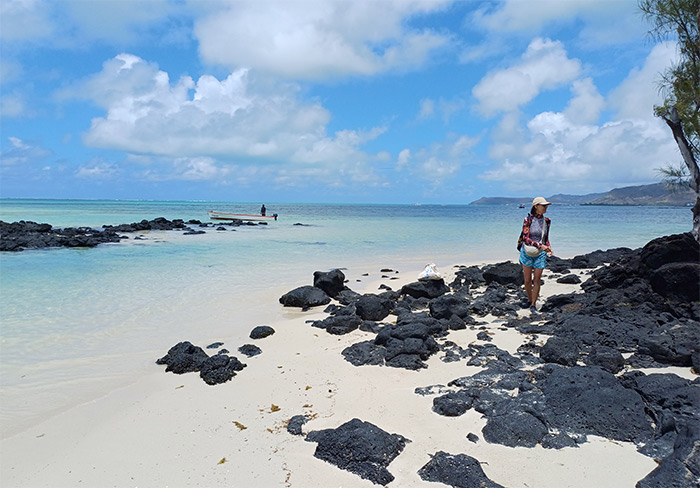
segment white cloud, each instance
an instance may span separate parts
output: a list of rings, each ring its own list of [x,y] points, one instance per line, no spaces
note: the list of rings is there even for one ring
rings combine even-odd
[[[591,77],[586,79],[574,81],[572,85],[571,90],[574,95],[565,109],[564,114],[567,119],[575,123],[585,124],[597,122],[603,109],[605,108],[605,101],[596,88]]]
[[[83,166],[78,169],[75,174],[76,177],[82,179],[102,181],[111,180],[120,174],[120,168],[115,164],[102,161],[98,159],[89,163],[89,165]]]
[[[231,69],[243,67],[296,79],[319,79],[349,75],[371,75],[391,69],[409,69],[424,64],[432,51],[450,42],[449,36],[426,30],[420,31],[407,29],[404,21],[414,15],[440,10],[450,3],[446,0],[336,1],[319,0],[299,2],[235,1],[222,2],[228,8],[210,12],[195,23],[195,34],[199,41],[201,57],[207,62],[220,64]]]
[[[451,117],[456,113],[462,110],[466,104],[463,99],[457,98],[451,100],[447,100],[441,97],[437,101],[432,99],[424,99],[420,101],[419,106],[418,120],[426,120],[431,119],[436,116],[439,116],[445,124],[449,123]]]
[[[420,105],[418,119],[428,119],[433,117],[435,113],[435,101],[431,99],[424,99],[420,101]]]
[[[70,25],[76,29],[79,37],[95,40],[105,40],[110,42],[129,43],[145,33],[159,22],[176,13],[179,9],[176,3],[165,0],[151,0],[139,2],[135,2],[120,0],[102,0],[98,1],[61,1],[61,7],[65,10],[65,14],[70,20]],[[175,28],[171,24],[170,29]]]
[[[646,183],[654,180],[657,168],[666,164],[669,154],[674,154],[673,142],[660,122],[652,118],[612,121],[599,126],[574,123],[563,113],[544,112],[529,121],[522,139],[518,141],[496,142],[490,153],[492,157],[497,155],[502,162],[492,169],[482,174],[482,178],[489,181],[502,181],[515,190],[523,184],[536,186],[553,192],[564,191],[568,193],[600,191],[601,187],[620,186]]]
[[[581,71],[581,63],[575,59],[569,59],[561,42],[538,38],[532,41],[518,63],[508,68],[490,72],[473,88],[472,92],[478,102],[478,109],[489,116],[501,112],[514,110],[535,98],[541,91],[556,88],[572,81],[577,78]]]
[[[24,96],[18,93],[6,93],[0,100],[0,112],[3,117],[18,117],[29,114],[29,113]]]
[[[397,164],[397,170],[407,169],[409,173],[427,182],[434,188],[439,186],[457,174],[465,164],[471,160],[471,152],[475,145],[479,142],[479,138],[455,134],[449,134],[445,141],[433,144],[429,147],[420,149],[413,154],[406,148],[399,153]]]
[[[592,80],[588,78],[573,81],[571,85],[572,96],[563,112],[542,112],[533,117],[523,125],[517,112],[506,113],[493,131],[489,156],[498,164],[481,175],[485,180],[506,182],[514,190],[524,182],[531,182],[552,191],[579,192],[598,191],[612,187],[647,183],[657,178],[657,169],[677,159],[678,152],[668,130],[663,123],[652,115],[652,106],[660,101],[656,88],[657,74],[667,67],[675,51],[672,44],[663,43],[654,47],[641,68],[633,69],[605,100],[599,93]],[[611,108],[616,109],[616,114],[609,120],[599,123],[600,115]]]
[[[213,158],[203,157],[197,158],[181,158],[175,161],[175,168],[177,171],[179,179],[194,181],[201,181],[214,180],[224,178],[230,173],[231,169],[218,165]]]
[[[619,0],[615,1],[595,0],[539,0],[534,2],[523,0],[504,0],[494,5],[490,4],[477,10],[471,18],[471,24],[480,26],[494,33],[516,33],[535,34],[552,24],[575,26],[577,22],[582,24],[579,36],[582,42],[592,45],[604,45],[638,39],[643,32],[636,0]]]
[[[90,129],[83,137],[87,145],[141,154],[187,158],[191,167],[179,174],[192,178],[215,178],[221,175],[205,164],[215,157],[219,168],[225,163],[233,164],[237,161],[256,164],[286,164],[341,168],[357,179],[372,173],[368,166],[373,158],[361,150],[362,145],[376,138],[386,130],[383,126],[364,130],[343,130],[327,136],[326,127],[330,119],[330,113],[318,103],[307,103],[297,98],[297,86],[264,82],[252,78],[247,70],[238,70],[221,81],[207,74],[195,81],[189,77],[183,77],[175,83],[171,82],[168,74],[154,64],[129,54],[122,54],[104,63],[103,70],[74,88],[67,95],[90,98],[107,112],[104,116],[93,119]]]
[[[7,42],[51,43],[52,46],[71,47],[81,46],[85,43],[99,41],[124,45],[130,45],[141,39],[156,36],[162,31],[159,42],[183,42],[184,37],[191,37],[191,34],[183,35],[183,29],[188,30],[182,23],[174,20],[184,15],[191,14],[183,4],[166,0],[150,0],[143,2],[124,0],[102,0],[88,1],[66,0],[61,1],[41,0],[3,0],[0,4],[0,39]]]
[[[591,0],[539,0],[535,2],[529,2],[521,0],[506,0],[501,2],[494,8],[490,5],[477,10],[474,15],[474,21],[490,30],[503,32],[522,31],[539,31],[543,25],[554,20],[571,19],[579,12],[591,7]]]
[[[0,39],[5,42],[22,41],[41,39],[48,39],[54,32],[54,25],[51,18],[51,3],[47,1],[37,0],[3,0],[0,4]]]
[[[53,155],[51,151],[33,143],[21,139],[16,137],[11,136],[6,138],[9,144],[4,144],[0,156],[0,164],[4,167],[23,165],[45,164],[47,158]]]
[[[609,104],[617,111],[617,118],[648,118],[653,112],[653,105],[660,105],[663,101],[663,96],[659,93],[658,84],[661,75],[677,58],[676,44],[671,42],[665,42],[657,45],[653,48],[642,67],[633,69],[626,78],[608,97]]]
[[[15,60],[10,59],[5,53],[0,59],[0,83],[9,83],[20,80],[24,74],[24,71],[20,63]]]
[[[404,149],[399,152],[396,166],[397,170],[401,170],[405,168],[410,164],[411,156],[411,151],[408,149]]]

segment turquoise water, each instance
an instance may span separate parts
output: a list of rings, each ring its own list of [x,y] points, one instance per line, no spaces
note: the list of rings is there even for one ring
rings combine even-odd
[[[217,231],[210,227],[204,235],[185,236],[179,231],[143,233],[143,240],[132,239],[91,249],[53,249],[0,254],[0,307],[2,322],[0,341],[0,434],[4,437],[32,425],[40,419],[126,384],[141,373],[153,370],[153,361],[182,339],[204,346],[222,339],[233,353],[254,326],[283,320],[285,312],[276,299],[291,288],[311,283],[313,271],[344,267],[351,287],[365,273],[378,277],[380,268],[391,267],[413,278],[427,261],[445,269],[453,265],[516,260],[515,244],[526,210],[510,206],[311,205],[266,203],[269,214],[279,213],[279,220],[268,225]],[[691,230],[690,208],[552,206],[547,213],[552,220],[551,241],[555,254],[564,257],[612,247],[640,247],[654,237]],[[57,227],[115,225],[159,217],[207,220],[206,209],[256,214],[260,204],[197,202],[161,202],[0,200],[0,221],[28,220],[49,223]]]

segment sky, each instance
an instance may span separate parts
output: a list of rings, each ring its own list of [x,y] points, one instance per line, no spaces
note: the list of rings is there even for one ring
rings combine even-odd
[[[635,0],[516,0],[482,1],[409,0],[0,0],[0,198],[49,198],[179,200],[255,202],[467,204],[481,197],[586,194],[659,181],[658,168],[682,161],[667,125],[653,115],[653,106],[662,102],[658,87],[659,76],[677,57],[675,42],[654,40]]]

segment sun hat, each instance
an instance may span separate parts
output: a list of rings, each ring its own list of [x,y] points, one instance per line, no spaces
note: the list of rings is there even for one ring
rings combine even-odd
[[[549,202],[543,197],[535,197],[533,201],[532,206],[541,205],[551,205],[551,202]]]

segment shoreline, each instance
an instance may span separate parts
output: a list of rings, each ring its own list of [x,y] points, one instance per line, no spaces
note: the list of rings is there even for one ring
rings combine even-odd
[[[481,367],[443,361],[441,352],[426,359],[427,368],[413,371],[385,366],[353,366],[340,354],[349,345],[375,337],[374,333],[358,330],[337,337],[307,323],[327,317],[324,305],[305,312],[285,307],[269,325],[277,332],[263,339],[247,341],[262,348],[262,355],[246,358],[236,350],[241,345],[223,337],[224,347],[248,366],[226,383],[209,387],[195,374],[174,375],[154,363],[173,344],[166,344],[154,358],[151,372],[99,398],[86,402],[0,441],[1,479],[3,486],[215,486],[234,483],[243,486],[376,486],[371,482],[314,457],[315,443],[287,432],[287,421],[296,414],[308,416],[303,432],[334,428],[355,417],[412,440],[388,468],[395,477],[392,486],[434,486],[416,474],[438,450],[470,454],[480,461],[485,474],[494,482],[510,487],[606,487],[631,486],[657,466],[653,459],[637,452],[636,445],[592,436],[577,448],[554,449],[511,447],[486,442],[481,432],[486,420],[472,409],[460,417],[438,416],[431,408],[433,396],[416,395],[415,389],[446,383],[456,378],[480,372]],[[451,331],[445,339],[462,345],[491,343],[513,355],[529,335],[504,327],[504,318],[487,315],[464,329]],[[359,293],[382,293],[382,283],[396,290],[414,281],[420,269],[391,274],[354,268],[348,272],[348,286]],[[580,291],[580,284],[557,284],[553,272],[545,270],[540,307],[550,296]],[[686,368],[662,368],[653,372],[674,372],[690,379],[697,378]],[[439,267],[447,283],[452,281],[459,267]],[[477,339],[477,333],[487,331],[493,341]],[[281,307],[276,296],[269,293],[270,306]],[[465,439],[468,432],[479,436],[477,443]],[[580,271],[584,282],[592,270]],[[298,286],[309,283],[313,271]],[[520,310],[517,317],[525,318],[528,312]],[[537,334],[541,344],[548,336]],[[396,321],[392,314],[385,321]]]

